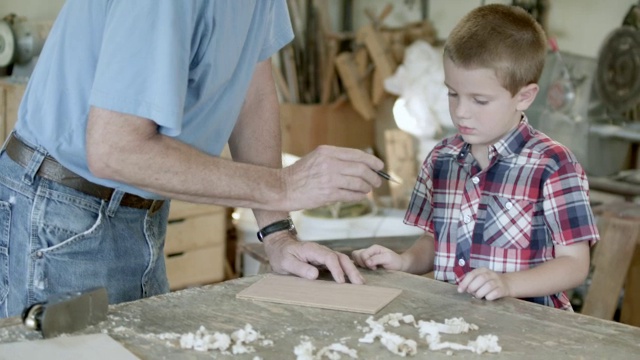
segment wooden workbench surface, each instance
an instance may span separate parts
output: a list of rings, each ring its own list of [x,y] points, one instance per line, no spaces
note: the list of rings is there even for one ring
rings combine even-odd
[[[358,339],[365,335],[361,329],[369,315],[313,308],[236,299],[237,293],[260,279],[264,275],[259,275],[127,303],[110,306],[108,320],[84,330],[85,334],[105,332],[142,359],[190,359],[211,358],[226,359],[234,357],[216,352],[198,352],[170,346],[157,334],[195,332],[201,325],[211,332],[218,331],[228,334],[249,324],[267,338],[273,341],[273,346],[256,345],[256,353],[236,356],[233,358],[252,359],[257,356],[263,359],[296,359],[293,350],[301,341],[301,336],[307,336],[318,349],[341,340],[350,348],[357,350],[359,359],[393,359],[399,357],[389,352],[377,341],[373,344],[359,344]],[[528,359],[537,358],[602,359],[635,359],[640,351],[640,328],[541,306],[514,299],[503,299],[492,302],[475,299],[465,294],[458,294],[455,286],[423,277],[396,272],[380,271],[363,271],[368,284],[403,289],[402,294],[375,315],[375,319],[390,313],[412,314],[417,320],[434,320],[440,322],[447,318],[460,317],[479,326],[479,330],[460,335],[443,335],[443,340],[465,343],[483,334],[498,335],[502,353],[479,355],[465,351],[454,351],[455,359]],[[0,320],[0,342],[40,339],[38,334],[27,330],[15,318]],[[418,341],[418,353],[416,358],[452,358],[443,351],[431,352],[412,326],[403,326],[386,330]]]

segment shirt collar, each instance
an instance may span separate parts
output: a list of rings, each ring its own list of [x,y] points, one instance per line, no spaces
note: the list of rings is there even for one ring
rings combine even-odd
[[[518,154],[526,144],[532,138],[533,129],[528,122],[528,119],[524,113],[521,120],[515,128],[509,132],[489,148],[489,154],[497,155],[501,157],[507,157],[511,155]],[[470,145],[464,141],[461,135],[457,134],[451,143],[448,152],[457,157],[458,161],[464,161],[470,149]]]
[[[521,120],[517,126],[492,146],[495,149],[496,153],[502,157],[519,154],[522,149],[531,138],[532,137],[533,129],[528,122],[527,116],[523,114]]]

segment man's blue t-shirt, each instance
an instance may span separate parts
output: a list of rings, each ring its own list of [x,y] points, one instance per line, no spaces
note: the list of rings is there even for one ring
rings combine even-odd
[[[42,147],[67,168],[93,182],[149,198],[160,196],[120,183],[94,177],[87,168],[85,134],[89,108],[93,106],[150,119],[157,123],[161,134],[170,136],[212,155],[220,154],[233,129],[257,63],[267,59],[294,38],[285,0],[69,0],[63,7],[52,29],[27,87],[20,109],[16,132],[29,144]]]

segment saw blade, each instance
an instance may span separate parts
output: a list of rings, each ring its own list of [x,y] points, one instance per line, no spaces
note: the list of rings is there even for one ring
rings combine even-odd
[[[13,61],[15,56],[16,50],[16,46],[15,37],[11,28],[8,22],[0,19],[0,67],[4,67],[10,65]]]
[[[640,31],[631,26],[623,26],[613,31],[605,40],[600,50],[596,75],[596,89],[600,98],[607,108],[613,112],[620,113],[635,107],[640,101]]]

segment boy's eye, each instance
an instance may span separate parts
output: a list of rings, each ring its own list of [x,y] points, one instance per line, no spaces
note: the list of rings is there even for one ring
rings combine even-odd
[[[446,94],[450,97],[454,97],[458,95],[455,93],[449,92]]]
[[[480,105],[485,105],[489,102],[485,100],[474,99],[475,102]]]

